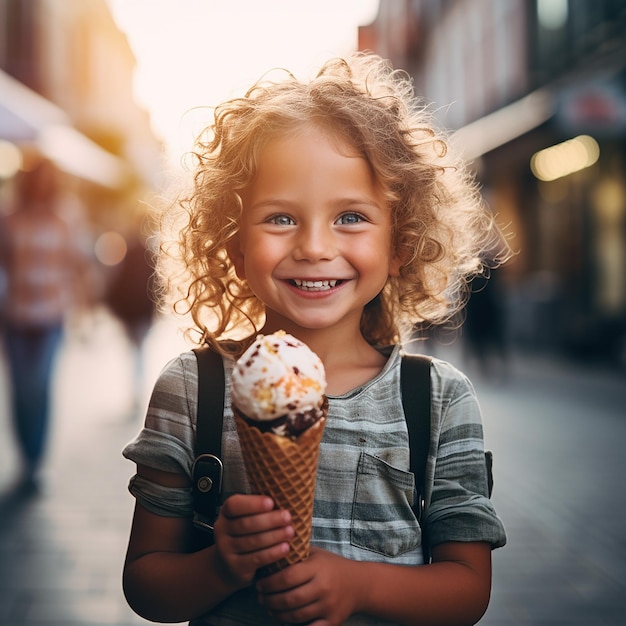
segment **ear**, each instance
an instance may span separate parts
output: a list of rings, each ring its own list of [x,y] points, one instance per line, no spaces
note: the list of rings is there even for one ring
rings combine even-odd
[[[242,251],[240,234],[236,233],[226,244],[226,249],[229,257],[235,269],[237,275],[241,280],[245,280],[245,268],[244,255]]]

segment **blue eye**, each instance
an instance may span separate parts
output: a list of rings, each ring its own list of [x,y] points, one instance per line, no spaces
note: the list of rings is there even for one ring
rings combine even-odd
[[[364,221],[365,218],[361,215],[357,213],[352,212],[350,213],[346,213],[342,215],[337,219],[337,223],[342,225],[349,224],[355,224]]]
[[[285,226],[294,225],[295,221],[287,215],[280,214],[271,217],[268,221],[270,223],[281,226]]]

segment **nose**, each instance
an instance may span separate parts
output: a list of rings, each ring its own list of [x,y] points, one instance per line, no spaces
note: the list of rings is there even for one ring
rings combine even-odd
[[[311,225],[302,226],[299,230],[293,251],[293,255],[296,260],[303,260],[314,262],[325,260],[330,260],[336,256],[336,242],[331,228],[321,224],[309,224]]]

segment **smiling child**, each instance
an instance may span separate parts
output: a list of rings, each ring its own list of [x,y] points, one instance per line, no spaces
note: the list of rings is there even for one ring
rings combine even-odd
[[[259,82],[243,97],[228,101],[215,108],[214,122],[196,142],[193,190],[172,208],[173,239],[164,239],[160,269],[178,310],[190,312],[200,341],[222,354],[227,382],[222,441],[225,499],[214,527],[214,544],[198,549],[193,540],[191,481],[197,414],[198,372],[195,354],[187,351],[166,365],[155,386],[143,430],[123,451],[138,467],[129,489],[137,499],[124,571],[124,590],[134,611],[153,621],[188,621],[194,625],[311,624],[315,626],[391,624],[474,624],[487,608],[491,586],[491,550],[505,544],[505,531],[489,499],[484,461],[481,417],[473,387],[463,374],[441,359],[431,361],[431,439],[427,470],[426,515],[419,523],[413,511],[408,433],[400,393],[402,351],[416,323],[441,323],[463,307],[468,278],[481,271],[483,252],[501,237],[474,184],[414,94],[407,76],[372,54],[329,61],[314,79],[303,83],[287,73],[281,80]],[[286,555],[293,532],[288,511],[275,508],[269,497],[250,495],[230,403],[230,374],[235,360],[257,336],[283,330],[305,342],[323,361],[328,382],[329,413],[320,450],[310,558],[265,578],[257,578],[256,571]],[[422,524],[427,526],[432,563],[423,563]]]

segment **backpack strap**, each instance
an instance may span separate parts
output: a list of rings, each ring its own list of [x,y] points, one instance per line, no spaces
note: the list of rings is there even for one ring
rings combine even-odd
[[[415,476],[416,487],[419,498],[423,497],[425,486],[425,477],[426,465],[430,442],[431,404],[431,393],[430,376],[431,358],[421,355],[403,355],[401,367],[401,386],[402,400],[409,436],[410,458],[410,467]],[[416,502],[414,506],[419,506],[418,519],[422,516],[421,503]]]
[[[195,350],[198,367],[198,403],[196,425],[195,459],[192,472],[192,488],[194,503],[194,526],[205,531],[212,531],[219,507],[222,489],[223,467],[221,459],[221,445],[225,388],[225,377],[222,356],[207,346]]]
[[[402,401],[409,437],[410,461],[410,468],[415,477],[415,489],[413,509],[422,529],[422,544],[425,564],[430,561],[429,547],[425,526],[422,522],[424,507],[425,479],[427,459],[430,445],[431,401],[431,384],[430,380],[431,358],[423,355],[407,355],[402,356],[401,371],[401,387]]]

